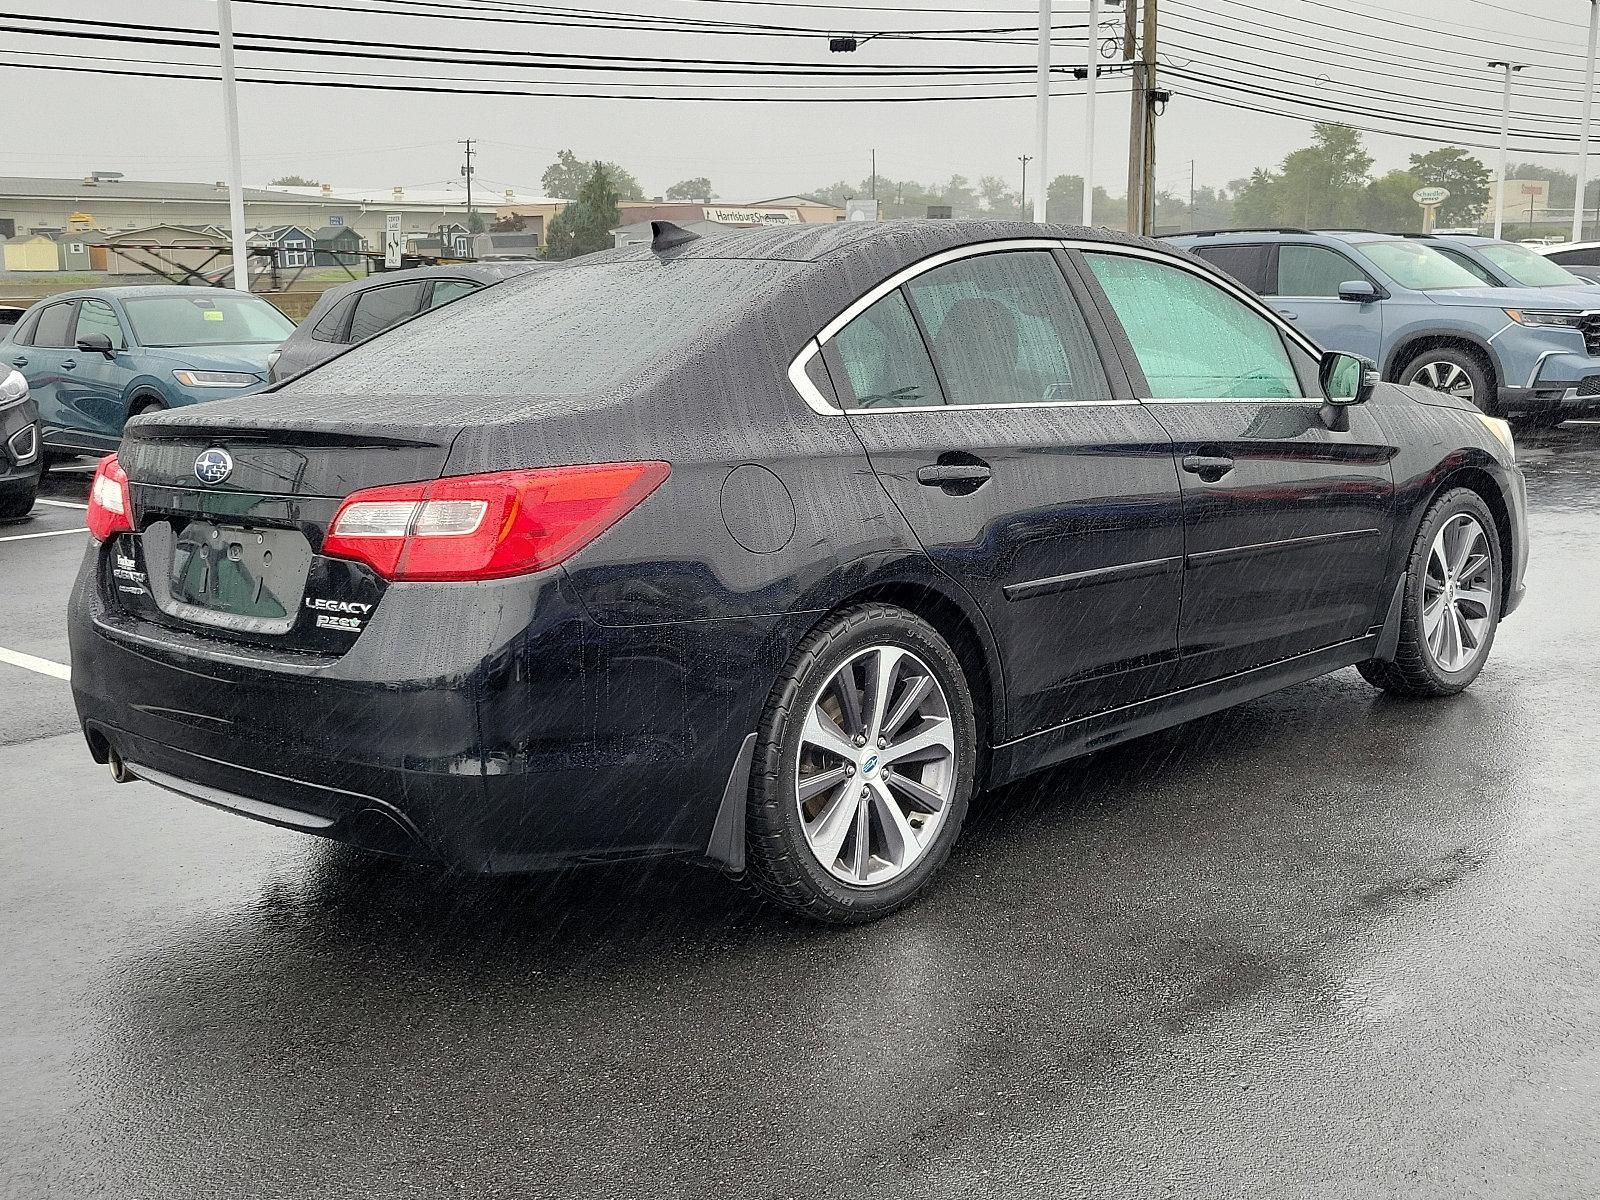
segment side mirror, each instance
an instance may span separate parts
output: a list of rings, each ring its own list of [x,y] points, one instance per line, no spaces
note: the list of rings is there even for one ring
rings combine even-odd
[[[1343,282],[1339,285],[1339,300],[1363,303],[1373,302],[1381,298],[1375,286],[1368,280],[1351,280]]]
[[[1322,357],[1319,367],[1319,380],[1325,399],[1321,414],[1325,425],[1332,431],[1348,431],[1348,408],[1368,401],[1380,376],[1375,363],[1361,356],[1335,351],[1326,351]]]
[[[115,351],[108,335],[103,333],[91,333],[78,338],[76,342],[76,348],[82,351],[100,353],[108,359],[114,358]]]

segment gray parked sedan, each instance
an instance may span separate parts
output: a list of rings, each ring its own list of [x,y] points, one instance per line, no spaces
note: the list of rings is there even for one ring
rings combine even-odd
[[[552,266],[538,259],[442,265],[386,272],[329,289],[269,362],[269,379],[274,382],[310,369],[355,344],[361,343],[405,320],[516,275]]]

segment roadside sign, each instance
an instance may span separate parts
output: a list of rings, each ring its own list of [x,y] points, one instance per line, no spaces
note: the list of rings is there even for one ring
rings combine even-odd
[[[1428,207],[1435,207],[1442,204],[1449,198],[1450,194],[1448,190],[1442,187],[1434,186],[1427,186],[1415,190],[1412,195],[1412,199],[1421,206]]]
[[[337,214],[331,214],[328,219],[329,227],[340,227],[345,224],[343,215]]]
[[[385,269],[396,269],[401,265],[403,252],[402,213],[391,213],[386,215],[384,245]]]

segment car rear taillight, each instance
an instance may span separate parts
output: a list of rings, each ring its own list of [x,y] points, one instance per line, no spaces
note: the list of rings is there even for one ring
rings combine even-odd
[[[322,554],[365,562],[388,580],[451,581],[492,579],[534,572],[565,560],[617,522],[668,478],[671,466],[663,462],[631,462],[550,468],[442,478],[429,482],[378,487],[355,492],[339,508],[323,542]]]
[[[97,541],[104,542],[116,534],[124,532],[132,532],[131,503],[127,477],[120,465],[116,455],[112,454],[102,459],[96,470],[90,492],[86,519],[89,532]]]

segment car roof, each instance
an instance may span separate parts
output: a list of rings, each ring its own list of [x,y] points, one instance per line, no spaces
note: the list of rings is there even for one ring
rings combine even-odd
[[[41,298],[40,304],[59,300],[87,298],[117,298],[121,299],[169,296],[192,296],[215,292],[238,294],[234,289],[176,285],[132,285],[128,286],[76,289]]]

